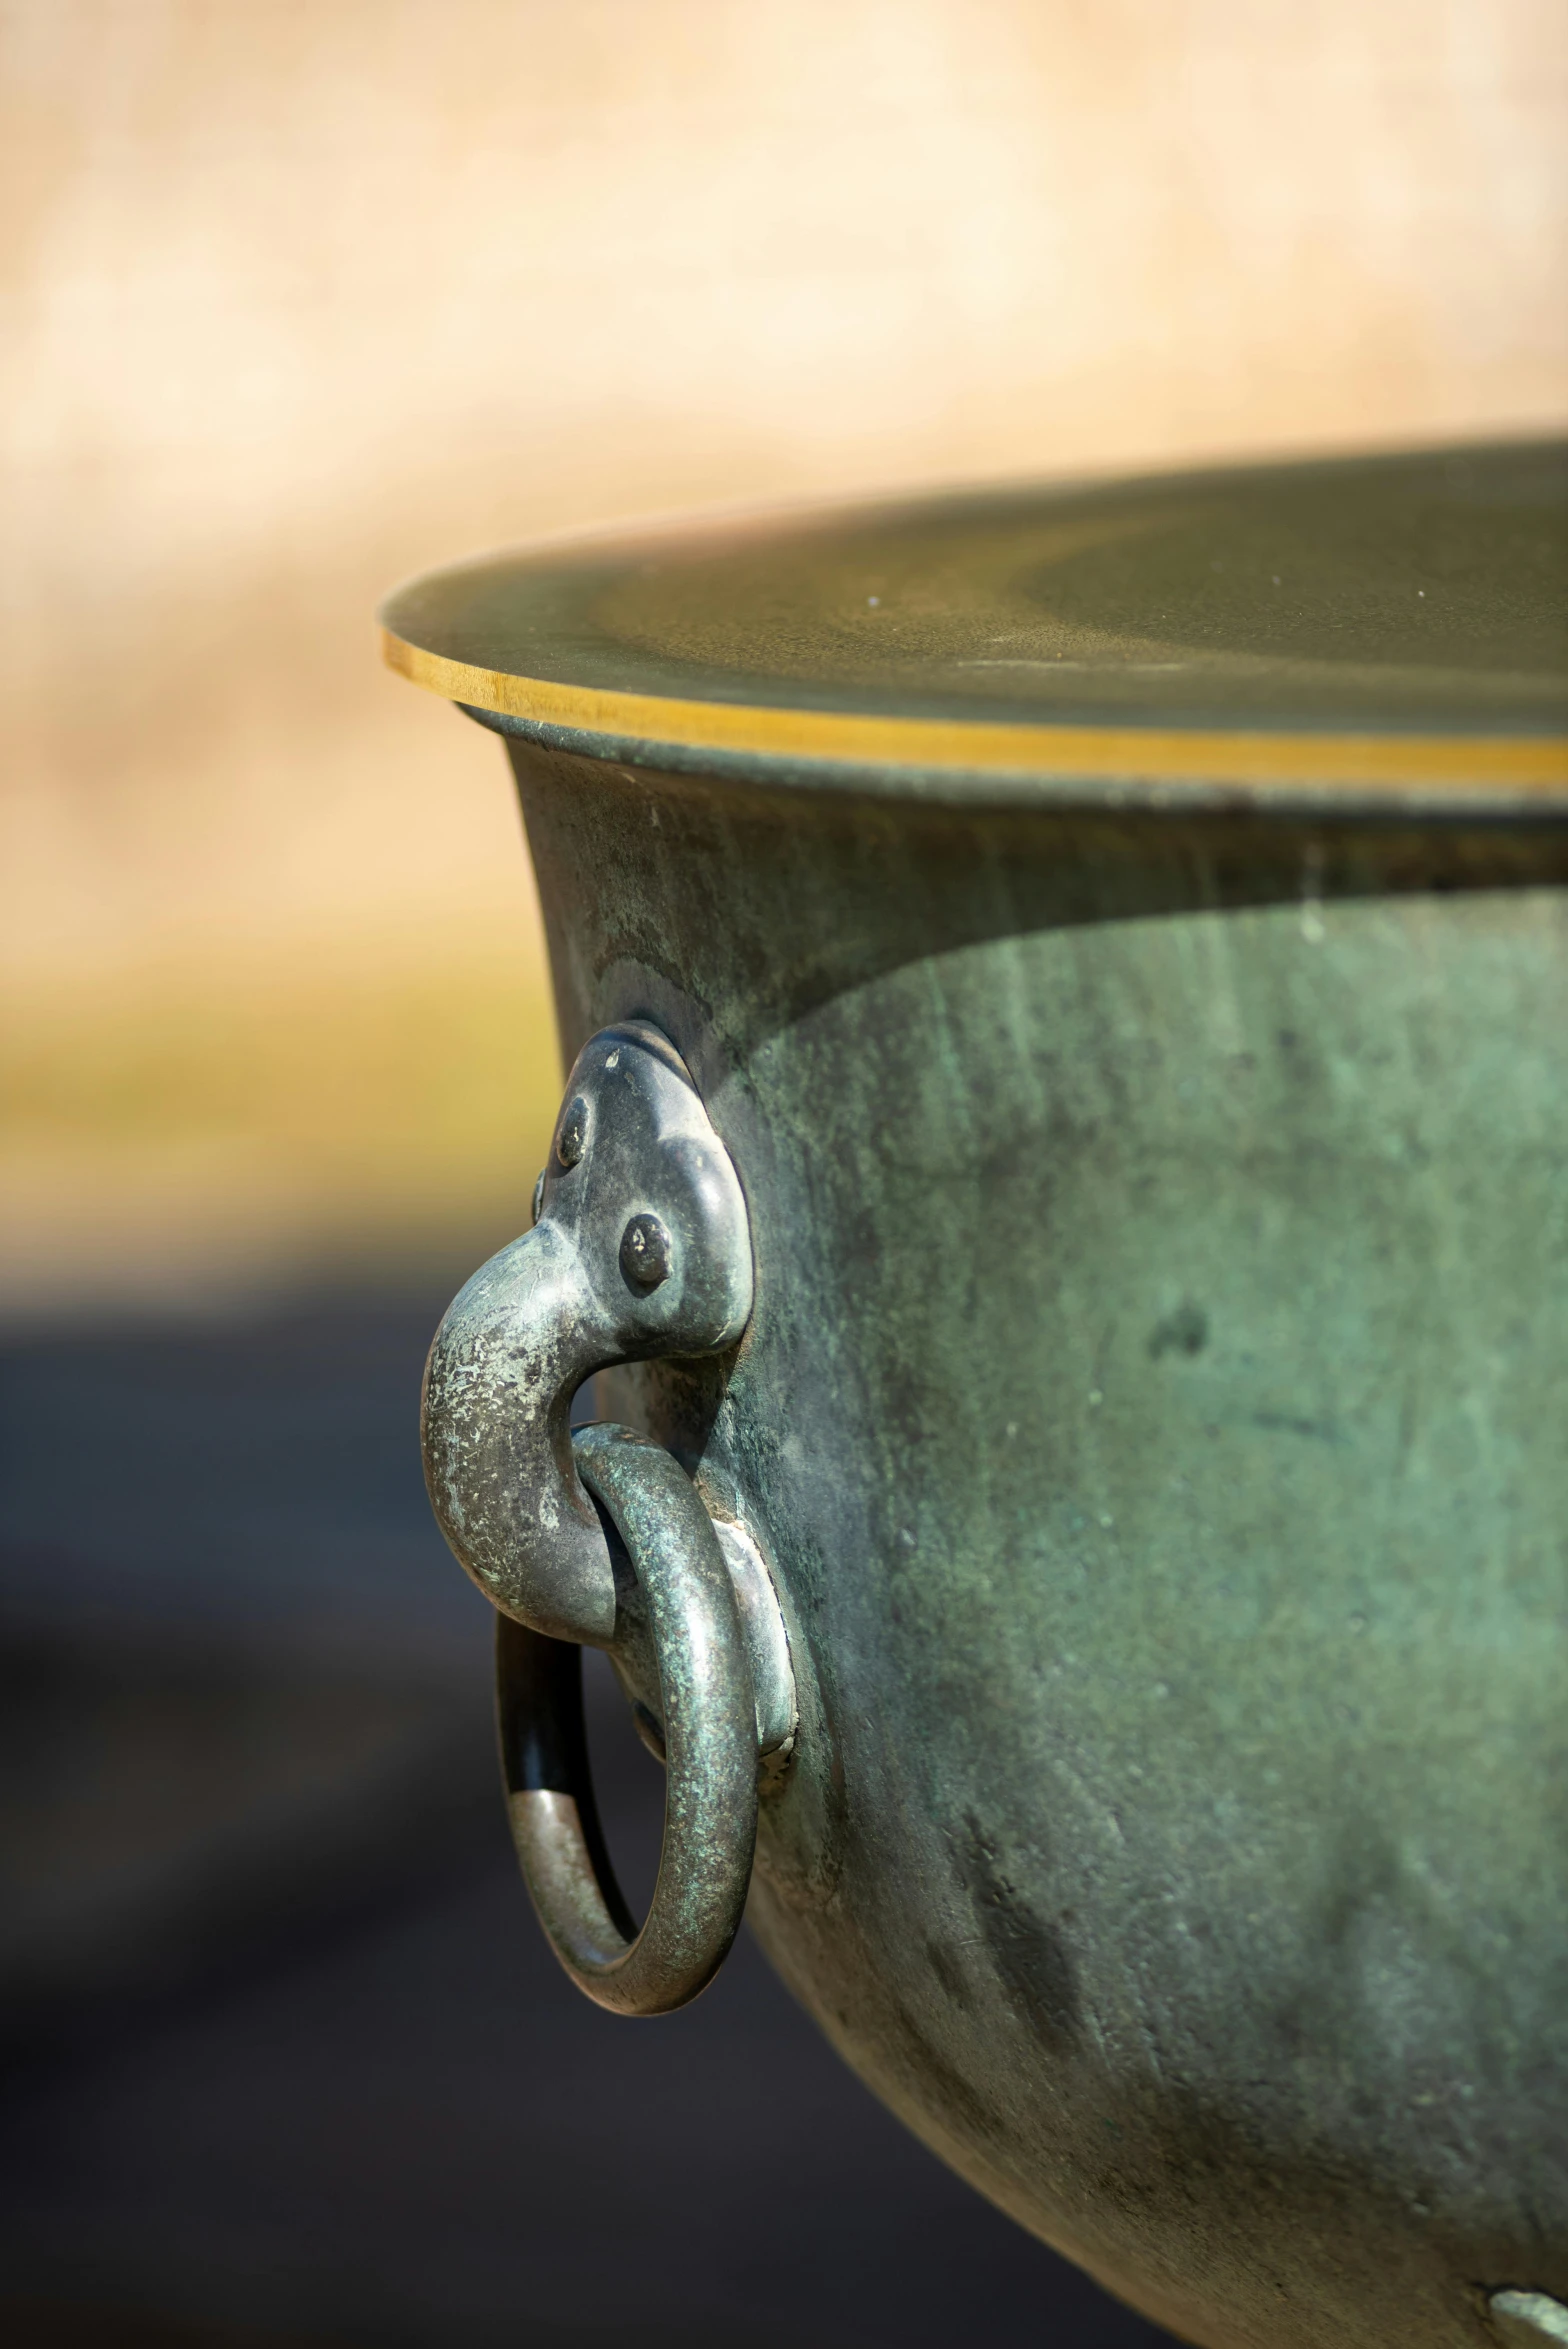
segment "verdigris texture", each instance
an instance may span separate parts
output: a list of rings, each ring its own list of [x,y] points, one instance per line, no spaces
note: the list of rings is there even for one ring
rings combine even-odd
[[[1213,2349],[1472,2349],[1568,2337],[1568,830],[1561,452],[1523,447],[988,500],[474,566],[403,591],[388,608],[389,658],[507,735],[544,906],[566,1058],[611,1029],[666,1038],[740,1183],[752,1245],[751,1309],[738,1342],[601,1371],[598,1410],[672,1454],[776,1599],[790,1654],[792,1735],[760,1773],[750,1914],[777,1967],[874,2089],[977,2187],[1174,2332]],[[659,1690],[622,1673],[650,1718]]]
[[[1216,2349],[1440,2349],[1490,2339],[1481,2286],[1568,2290],[1568,852],[1561,832],[1328,831],[1283,821],[956,817],[793,802],[514,748],[569,1042],[625,1016],[656,1020],[692,1067],[748,1194],[757,1262],[752,1326],[732,1359],[610,1374],[607,1410],[667,1442],[712,1497],[763,1524],[808,1652],[821,1712],[762,1822],[752,1917],[783,1974],[877,2091],[980,2188],[1162,2322]]]

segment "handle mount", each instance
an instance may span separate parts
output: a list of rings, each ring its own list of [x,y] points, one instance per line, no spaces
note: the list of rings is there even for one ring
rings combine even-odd
[[[591,1038],[572,1069],[547,1165],[535,1193],[535,1226],[483,1265],[453,1301],[435,1337],[425,1372],[422,1427],[426,1482],[437,1519],[455,1557],[502,1613],[548,1636],[608,1647],[616,1637],[615,1579],[605,1535],[573,1460],[569,1412],[578,1387],[599,1368],[664,1355],[694,1356],[721,1351],[739,1339],[752,1308],[752,1261],[746,1204],[735,1170],[680,1057],[657,1029],[630,1021]]]
[[[752,1259],[746,1205],[736,1172],[679,1055],[654,1027],[632,1022],[595,1035],[574,1063],[529,1232],[482,1266],[448,1309],[429,1352],[421,1411],[425,1474],[435,1513],[453,1553],[498,1609],[497,1684],[502,1756],[515,1843],[538,1915],[566,1972],[595,2001],[622,2013],[663,2013],[697,1995],[723,1960],[740,1921],[752,1868],[761,1758],[790,1754],[797,1723],[793,1674],[782,1614],[761,1550],[743,1525],[711,1518],[696,1487],[670,1452],[623,1427],[570,1428],[573,1396],[593,1371],[638,1359],[717,1353],[739,1340],[752,1310]],[[583,1733],[579,1646],[608,1649],[643,1734],[669,1770],[664,1843],[653,1903],[640,1931],[627,1914],[599,1831]],[[619,1585],[604,1521],[619,1535]]]

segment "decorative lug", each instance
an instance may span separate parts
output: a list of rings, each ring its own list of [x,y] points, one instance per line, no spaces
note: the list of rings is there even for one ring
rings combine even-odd
[[[571,1070],[548,1164],[535,1194],[535,1226],[482,1266],[455,1299],[436,1334],[426,1368],[422,1412],[425,1478],[436,1517],[457,1559],[501,1612],[547,1636],[604,1647],[616,1636],[616,1587],[603,1527],[574,1466],[569,1415],[576,1391],[595,1370],[656,1356],[718,1353],[739,1340],[752,1308],[752,1260],[747,1210],[738,1177],[682,1061],[664,1035],[646,1023],[628,1022],[591,1038]]]

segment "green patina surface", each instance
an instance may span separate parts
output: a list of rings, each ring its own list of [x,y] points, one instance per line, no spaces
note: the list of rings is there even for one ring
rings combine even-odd
[[[980,2188],[1180,2334],[1218,2349],[1460,2349],[1493,2341],[1488,2292],[1568,2294],[1568,835],[1560,813],[1490,823],[1411,812],[1335,822],[1279,811],[1126,814],[903,804],[857,794],[588,757],[518,738],[511,745],[545,908],[567,1053],[611,1020],[656,1022],[691,1068],[746,1189],[757,1263],[753,1321],[731,1356],[606,1374],[604,1408],[669,1444],[711,1497],[765,1531],[791,1620],[802,1715],[793,1769],[763,1800],[752,1914],[776,1964],[870,2084]],[[1350,710],[1386,576],[1414,577],[1384,506],[1366,503],[1367,563],[1336,603],[1355,500],[1325,526],[1318,617],[1236,644],[1224,587],[1206,587],[1161,625],[1244,691],[1237,659],[1303,665]],[[1489,725],[1514,692],[1515,645],[1556,606],[1510,611],[1505,523],[1478,489],[1455,527],[1474,557],[1476,626],[1428,640],[1396,614],[1379,640],[1390,723],[1416,670],[1421,709]],[[742,652],[661,581],[619,581],[591,658],[635,684],[639,626],[731,678]],[[1129,535],[1063,558],[1076,625],[1146,641],[1166,578]],[[758,572],[801,608],[802,693],[869,695],[832,672],[834,629],[808,535]],[[1168,495],[1165,558],[1195,546],[1208,485]],[[1135,689],[1152,721],[1186,705],[1145,676]],[[1278,493],[1308,535],[1314,476]]]
[[[748,1192],[758,1264],[753,1328],[730,1366],[611,1374],[608,1407],[665,1437],[714,1492],[767,1529],[813,1665],[821,1712],[784,1801],[765,1813],[755,1917],[783,1972],[878,2091],[987,2192],[1179,2331],[1223,2348],[1484,2341],[1477,2283],[1568,2287],[1568,849],[1563,834],[1313,833],[1294,826],[905,817],[796,803],[517,750],[570,1043],[629,1013],[661,1023],[691,1064]]]

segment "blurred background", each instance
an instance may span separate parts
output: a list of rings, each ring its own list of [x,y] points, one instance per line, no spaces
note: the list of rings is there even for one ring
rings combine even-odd
[[[422,1346],[451,1285],[523,1224],[560,1077],[530,880],[498,744],[377,668],[373,605],[402,576],[506,540],[682,506],[1552,428],[1568,406],[1568,14],[1549,0],[0,0],[0,1627],[3,1631],[1,2321],[23,2343],[709,2343],[936,2344],[960,2332],[1111,2349],[1157,2338],[948,2180],[846,2077],[748,1950],[694,2011],[644,2031],[579,2008],[541,1950],[513,1876],[488,1756],[486,1618],[427,1523],[413,1435]],[[596,1735],[634,1877],[657,1837],[658,1782],[600,1690]]]

